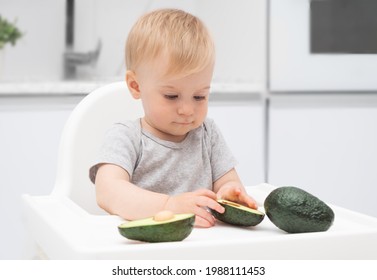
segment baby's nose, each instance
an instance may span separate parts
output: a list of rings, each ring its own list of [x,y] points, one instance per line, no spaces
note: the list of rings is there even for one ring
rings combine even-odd
[[[192,115],[194,111],[192,106],[189,104],[181,104],[178,109],[178,114],[181,115]]]

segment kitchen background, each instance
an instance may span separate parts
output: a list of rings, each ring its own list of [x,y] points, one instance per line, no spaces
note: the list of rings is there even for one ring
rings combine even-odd
[[[266,182],[275,185],[295,185],[303,188],[332,204],[377,217],[377,207],[375,202],[377,181],[377,74],[373,73],[376,57],[368,54],[356,55],[358,60],[343,64],[348,56],[338,55],[335,62],[330,61],[331,66],[339,64],[339,68],[357,69],[359,63],[365,65],[363,72],[357,71],[350,77],[328,67],[325,61],[303,63],[308,55],[302,53],[298,47],[307,44],[308,36],[302,30],[310,24],[308,19],[298,22],[314,1],[294,0],[233,0],[152,1],[148,0],[77,0],[0,0],[0,15],[17,25],[23,34],[15,46],[7,45],[0,51],[0,213],[1,220],[0,259],[27,259],[35,257],[35,249],[27,232],[21,198],[21,194],[48,195],[54,186],[59,141],[64,124],[74,107],[92,90],[106,84],[123,79],[125,68],[123,60],[124,42],[130,28],[137,18],[147,11],[163,7],[181,8],[202,18],[213,34],[217,47],[217,62],[214,76],[210,103],[209,116],[216,120],[239,162],[238,170],[245,186]],[[67,12],[67,7],[74,7],[73,12]],[[324,58],[316,54],[315,58]]]

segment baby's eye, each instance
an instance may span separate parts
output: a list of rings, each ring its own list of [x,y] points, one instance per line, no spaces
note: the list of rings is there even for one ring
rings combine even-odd
[[[197,101],[201,101],[206,99],[206,96],[194,96],[194,99]]]
[[[174,100],[178,98],[178,95],[174,94],[165,94],[164,96],[165,98],[170,100]]]

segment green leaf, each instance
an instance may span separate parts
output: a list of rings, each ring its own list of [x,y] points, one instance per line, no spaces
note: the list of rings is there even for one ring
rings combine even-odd
[[[19,38],[21,38],[23,35],[19,29],[17,28],[16,23],[12,23],[7,20],[0,15],[0,49],[1,49],[8,43],[14,46]]]

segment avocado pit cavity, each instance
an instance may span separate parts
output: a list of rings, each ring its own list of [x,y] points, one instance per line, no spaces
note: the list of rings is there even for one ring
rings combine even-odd
[[[166,221],[174,218],[174,213],[168,210],[164,210],[162,211],[161,211],[155,214],[155,217],[154,215],[153,220],[158,221]]]

